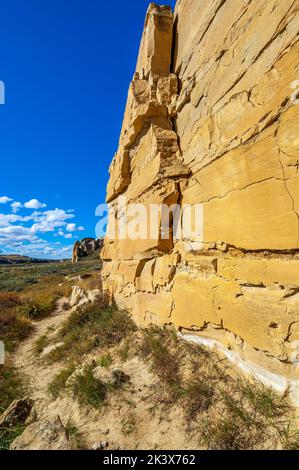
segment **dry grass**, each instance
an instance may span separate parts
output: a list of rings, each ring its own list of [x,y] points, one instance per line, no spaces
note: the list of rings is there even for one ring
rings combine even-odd
[[[78,286],[88,290],[100,289],[102,284],[101,279],[101,277],[99,271],[93,271],[85,273],[84,273],[80,275],[80,279],[77,283]]]
[[[144,331],[144,337],[141,344],[140,353],[144,361],[149,361],[152,371],[156,373],[161,386],[157,387],[157,402],[167,408],[178,407],[183,410],[187,431],[198,436],[198,443],[209,449],[235,450],[272,448],[299,449],[299,432],[296,431],[294,409],[290,406],[287,397],[282,397],[271,389],[258,382],[239,377],[230,370],[229,363],[221,364],[222,360],[214,353],[210,352],[203,348],[185,342],[174,337],[173,330],[166,328],[152,327]]]
[[[63,326],[59,333],[59,338],[64,344],[49,354],[49,359],[53,360],[70,359],[81,359],[83,354],[86,354],[97,347],[109,347],[117,344],[130,333],[137,328],[126,312],[118,309],[115,305],[109,305],[109,299],[104,295],[96,300],[96,302],[84,305],[72,313]]]
[[[19,310],[22,305],[22,301],[19,295],[15,293],[5,292],[0,292],[0,337],[4,342],[6,351],[12,351],[18,342],[27,337],[31,329],[31,323],[29,318]]]
[[[145,360],[150,359],[152,366],[152,368],[158,376],[160,380],[166,387],[168,394],[173,399],[177,398],[181,391],[180,384],[181,384],[180,367],[179,358],[176,353],[176,348],[178,341],[177,336],[168,330],[167,334],[165,329],[153,326],[148,329],[144,330],[144,334],[142,342],[140,346],[140,355]]]

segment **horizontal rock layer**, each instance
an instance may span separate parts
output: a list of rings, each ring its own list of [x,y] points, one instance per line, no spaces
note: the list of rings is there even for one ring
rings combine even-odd
[[[296,361],[299,336],[299,86],[299,35],[299,0],[179,0],[174,15],[169,7],[151,4],[148,10],[135,74],[130,87],[118,150],[111,163],[107,197],[110,208],[109,224],[117,226],[122,217],[121,202],[125,197],[126,204],[143,203],[147,215],[151,204],[179,205],[201,203],[203,208],[203,243],[200,250],[190,246],[190,240],[176,240],[173,225],[167,237],[163,237],[164,223],[161,215],[157,234],[146,233],[143,239],[106,238],[101,255],[104,261],[103,284],[113,295],[118,304],[131,310],[139,322],[173,323],[184,332],[191,331],[204,337],[215,339],[247,359],[292,379],[298,378],[299,372]]]

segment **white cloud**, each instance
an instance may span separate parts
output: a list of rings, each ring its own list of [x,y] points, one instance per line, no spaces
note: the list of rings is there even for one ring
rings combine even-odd
[[[20,221],[22,218],[23,217],[13,214],[0,214],[0,227],[4,227],[16,222]]]
[[[76,231],[76,224],[74,223],[68,223],[66,226],[66,230],[70,232],[72,232]]]
[[[16,242],[9,245],[6,245],[4,250],[1,251],[8,253],[14,253],[21,254],[33,257],[52,259],[70,258],[72,253],[73,245],[59,247],[55,244],[48,243],[42,240],[31,243],[25,242]],[[1,239],[0,242],[1,245]]]
[[[40,218],[41,213],[36,211],[35,211],[30,215],[26,216],[22,216],[18,214],[13,213],[9,214],[6,214],[0,213],[0,227],[6,226],[10,224],[12,224],[16,222],[20,222],[23,223],[31,221],[38,221]]]
[[[57,209],[45,211],[43,214],[43,216],[45,216],[48,221],[57,222],[64,222],[69,219],[74,218],[74,215],[72,214],[67,213],[65,210],[56,208]]]
[[[79,226],[79,227],[74,223],[68,223],[66,226],[66,230],[69,232],[79,231],[83,231],[86,229],[82,226]]]
[[[61,258],[70,258],[72,250],[72,245],[66,246],[66,239],[72,243],[72,239],[76,238],[74,232],[84,230],[85,228],[71,221],[75,218],[74,209],[66,210],[57,208],[50,210],[37,210],[43,209],[47,206],[36,199],[29,200],[24,204],[7,197],[3,196],[0,200],[3,204],[9,202],[11,211],[10,214],[0,213],[0,249],[7,253],[15,253],[22,254],[34,257],[58,259]],[[39,234],[52,232],[53,240],[49,239],[45,240],[39,238]],[[25,216],[17,211],[24,207],[31,209],[35,209]],[[62,237],[62,242],[54,241],[57,236]]]
[[[22,206],[22,204],[20,202],[16,201],[14,202],[10,205],[12,209],[13,213],[19,212],[18,211]]]
[[[0,202],[1,204],[5,204],[14,200],[6,196],[2,196],[1,198],[0,196]]]
[[[9,225],[0,228],[0,243],[2,244],[4,243],[9,244],[17,242],[24,241],[33,242],[38,240],[38,237],[34,234],[32,233],[30,228],[19,225]]]
[[[24,204],[25,209],[26,208],[31,209],[39,209],[47,207],[47,205],[43,203],[42,203],[36,199],[32,199],[28,201]]]
[[[69,214],[65,211],[61,209],[57,209],[53,210],[49,210],[42,213],[36,213],[34,220],[36,223],[32,225],[31,229],[33,233],[42,232],[49,232],[53,231],[57,228],[67,225],[66,221],[74,217],[74,214]]]
[[[58,235],[67,239],[71,239],[72,238],[72,234],[70,233],[66,233],[62,230],[59,230],[58,233]]]

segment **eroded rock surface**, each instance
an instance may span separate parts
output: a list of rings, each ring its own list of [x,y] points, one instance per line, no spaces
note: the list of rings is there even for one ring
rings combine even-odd
[[[33,401],[28,397],[21,399],[13,401],[0,417],[0,428],[2,427],[9,428],[14,426],[17,424],[24,424],[27,419],[30,413],[33,406]]]
[[[59,416],[58,416],[40,420],[28,426],[22,434],[14,440],[10,447],[10,450],[71,450],[71,445],[64,427]]]
[[[110,291],[119,305],[131,309],[139,323],[172,322],[180,329],[220,341],[228,348],[238,351],[241,356],[293,381],[299,379],[296,346],[299,337],[299,108],[296,92],[296,82],[299,78],[299,0],[178,0],[174,14],[169,7],[151,4],[148,10],[135,74],[129,92],[118,150],[111,163],[107,197],[110,208],[110,223],[117,225],[122,216],[120,207],[125,196],[125,204],[142,203],[149,213],[150,204],[203,204],[203,245],[200,250],[190,247],[189,240],[176,240],[171,229],[168,238],[163,238],[163,219],[161,215],[157,234],[148,233],[141,239],[106,238],[102,252],[104,287]]]
[[[73,263],[77,263],[80,259],[90,255],[96,251],[101,249],[103,245],[103,239],[85,238],[83,239],[75,242],[73,249],[72,259]]]

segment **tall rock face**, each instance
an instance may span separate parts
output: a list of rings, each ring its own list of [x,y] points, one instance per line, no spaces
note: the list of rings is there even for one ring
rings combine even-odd
[[[299,164],[299,0],[178,0],[174,14],[168,6],[149,5],[136,70],[129,92],[118,150],[111,163],[107,197],[110,208],[109,224],[118,226],[123,218],[123,205],[142,204],[145,209],[144,217],[149,214],[151,204],[161,204],[165,207],[202,204],[203,211],[203,242],[200,249],[184,240],[173,236],[174,226],[170,226],[168,236],[163,236],[165,226],[161,214],[157,232],[148,231],[137,240],[122,236],[106,237],[101,256],[104,260],[103,284],[113,295],[118,304],[131,310],[139,322],[174,323],[181,331],[216,340],[245,359],[293,381],[299,376],[298,366],[295,360],[299,329]],[[130,226],[129,218],[123,225]]]

